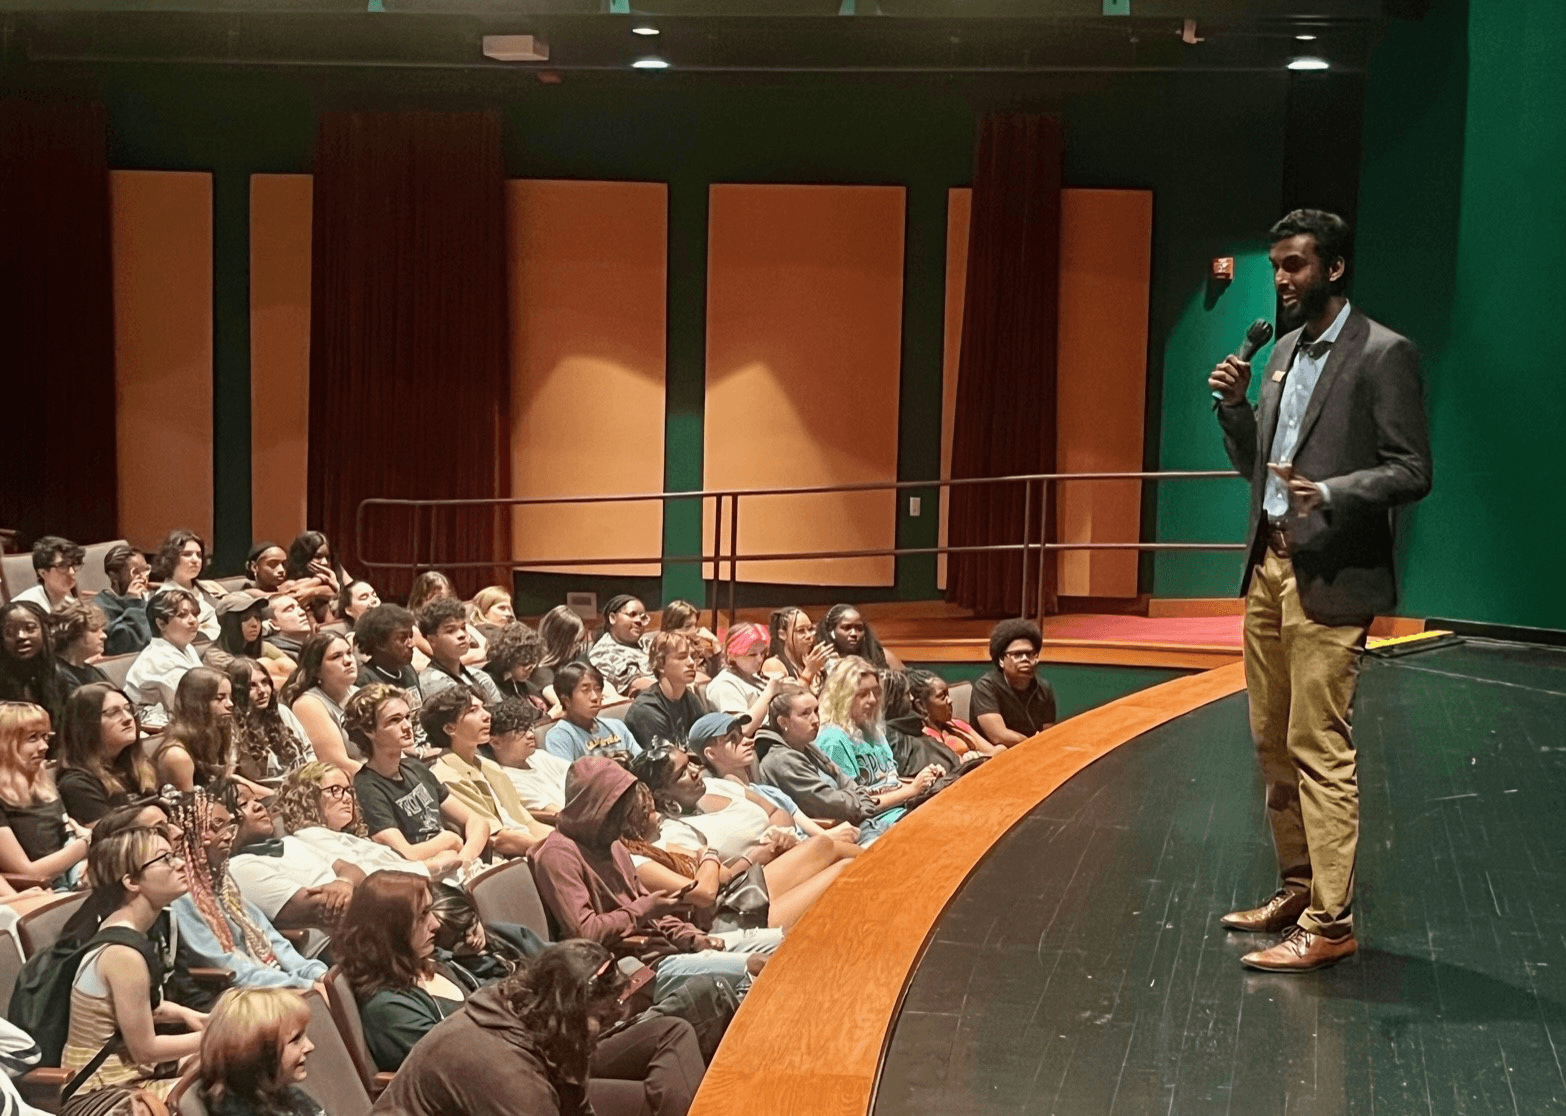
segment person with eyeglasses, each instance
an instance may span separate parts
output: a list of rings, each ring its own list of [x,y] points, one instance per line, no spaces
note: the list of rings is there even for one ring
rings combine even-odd
[[[274,925],[286,929],[318,929],[329,933],[340,921],[354,890],[367,874],[351,861],[323,856],[293,836],[276,837],[276,825],[267,803],[270,792],[245,780],[233,780],[221,785],[223,805],[237,822],[228,869],[244,900],[255,905]]]
[[[37,538],[32,551],[32,565],[39,583],[17,594],[12,600],[33,602],[48,612],[56,611],[69,601],[79,600],[77,592],[77,576],[85,558],[85,550],[70,540],[48,535]]]
[[[281,818],[288,840],[294,840],[329,862],[343,861],[359,868],[366,875],[382,869],[442,878],[460,872],[463,861],[459,851],[452,849],[437,851],[424,860],[410,859],[387,846],[369,839],[352,782],[340,768],[314,760],[287,774],[268,807]]]
[[[1052,685],[1036,674],[1043,636],[1037,624],[1024,619],[1007,619],[993,628],[988,647],[992,669],[974,681],[970,702],[970,713],[977,728],[992,745],[1008,747],[1022,742],[1054,724],[1058,720],[1056,697]]]
[[[66,702],[58,738],[60,761],[55,780],[67,813],[80,825],[93,825],[108,812],[130,801],[153,793],[158,788],[155,772],[139,743],[140,732],[129,696],[110,683],[91,683],[76,690]]]

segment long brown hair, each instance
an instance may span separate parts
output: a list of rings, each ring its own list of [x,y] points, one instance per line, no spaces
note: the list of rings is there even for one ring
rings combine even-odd
[[[203,666],[190,669],[181,678],[176,689],[171,720],[165,734],[166,743],[182,745],[190,754],[195,767],[195,782],[203,784],[227,774],[233,755],[233,717],[220,721],[212,716],[211,703],[216,697],[222,682],[229,679],[225,672],[212,667]]]
[[[589,1021],[595,1008],[616,998],[627,981],[607,949],[597,942],[575,938],[546,948],[526,967],[500,984],[501,994],[526,1031],[532,1048],[541,1056],[555,1078],[578,1085],[586,1085],[595,1042]]]
[[[155,773],[138,741],[133,741],[106,765],[102,752],[102,712],[105,701],[110,694],[118,694],[134,707],[123,690],[109,683],[88,683],[76,689],[67,700],[63,713],[58,740],[62,771],[73,768],[85,771],[99,781],[110,794],[124,793],[145,794],[157,789]]]
[[[413,927],[431,894],[428,878],[403,872],[378,869],[356,887],[333,943],[335,955],[341,959],[340,966],[361,1003],[379,991],[411,988],[433,971],[433,959],[417,957],[412,948]]]

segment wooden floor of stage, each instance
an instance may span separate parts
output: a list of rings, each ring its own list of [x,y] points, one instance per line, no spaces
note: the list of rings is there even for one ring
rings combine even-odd
[[[1286,976],[1245,971],[1237,960],[1257,939],[1220,929],[1218,916],[1270,894],[1276,875],[1246,725],[1243,692],[1198,708],[1109,752],[1055,791],[995,844],[940,916],[897,1014],[875,1095],[874,1116],[1024,1113],[1522,1113],[1566,1112],[1566,824],[1566,650],[1469,640],[1397,659],[1367,661],[1355,710],[1363,806],[1357,903],[1360,956],[1316,975]]]

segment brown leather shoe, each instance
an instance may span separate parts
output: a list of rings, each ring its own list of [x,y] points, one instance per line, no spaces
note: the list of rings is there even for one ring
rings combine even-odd
[[[1295,923],[1299,916],[1308,906],[1309,898],[1308,893],[1282,889],[1260,907],[1232,912],[1222,917],[1220,922],[1225,928],[1242,931],[1276,933]]]
[[[1340,939],[1333,939],[1306,931],[1296,926],[1287,931],[1279,943],[1267,949],[1247,953],[1240,960],[1248,967],[1271,972],[1307,972],[1334,964],[1357,953],[1357,940],[1352,933]]]

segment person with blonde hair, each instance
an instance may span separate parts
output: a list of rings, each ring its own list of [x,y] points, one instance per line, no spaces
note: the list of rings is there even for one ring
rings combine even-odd
[[[877,668],[860,656],[850,655],[839,659],[827,675],[819,703],[820,730],[815,743],[820,752],[874,796],[880,816],[893,813],[887,824],[906,814],[907,805],[930,790],[946,771],[931,763],[906,782],[898,777],[896,758],[885,736],[882,684]]]
[[[52,879],[71,876],[88,855],[91,833],[70,819],[55,786],[53,775],[46,764],[51,726],[49,714],[37,704],[0,701],[0,869],[7,873]]]
[[[307,1033],[311,1013],[308,1003],[295,991],[271,988],[246,988],[227,991],[213,1008],[201,1037],[198,1090],[209,1116],[322,1116],[324,1110],[297,1085],[306,1078],[308,1057],[315,1048]]]
[[[461,868],[460,848],[443,848],[422,859],[408,859],[389,847],[369,839],[352,782],[339,767],[314,760],[286,775],[270,807],[280,816],[286,833],[329,862],[346,861],[367,874],[383,869],[440,877]]]
[[[470,604],[469,620],[482,631],[486,628],[497,630],[516,620],[511,591],[499,585],[492,585],[480,590]]]

